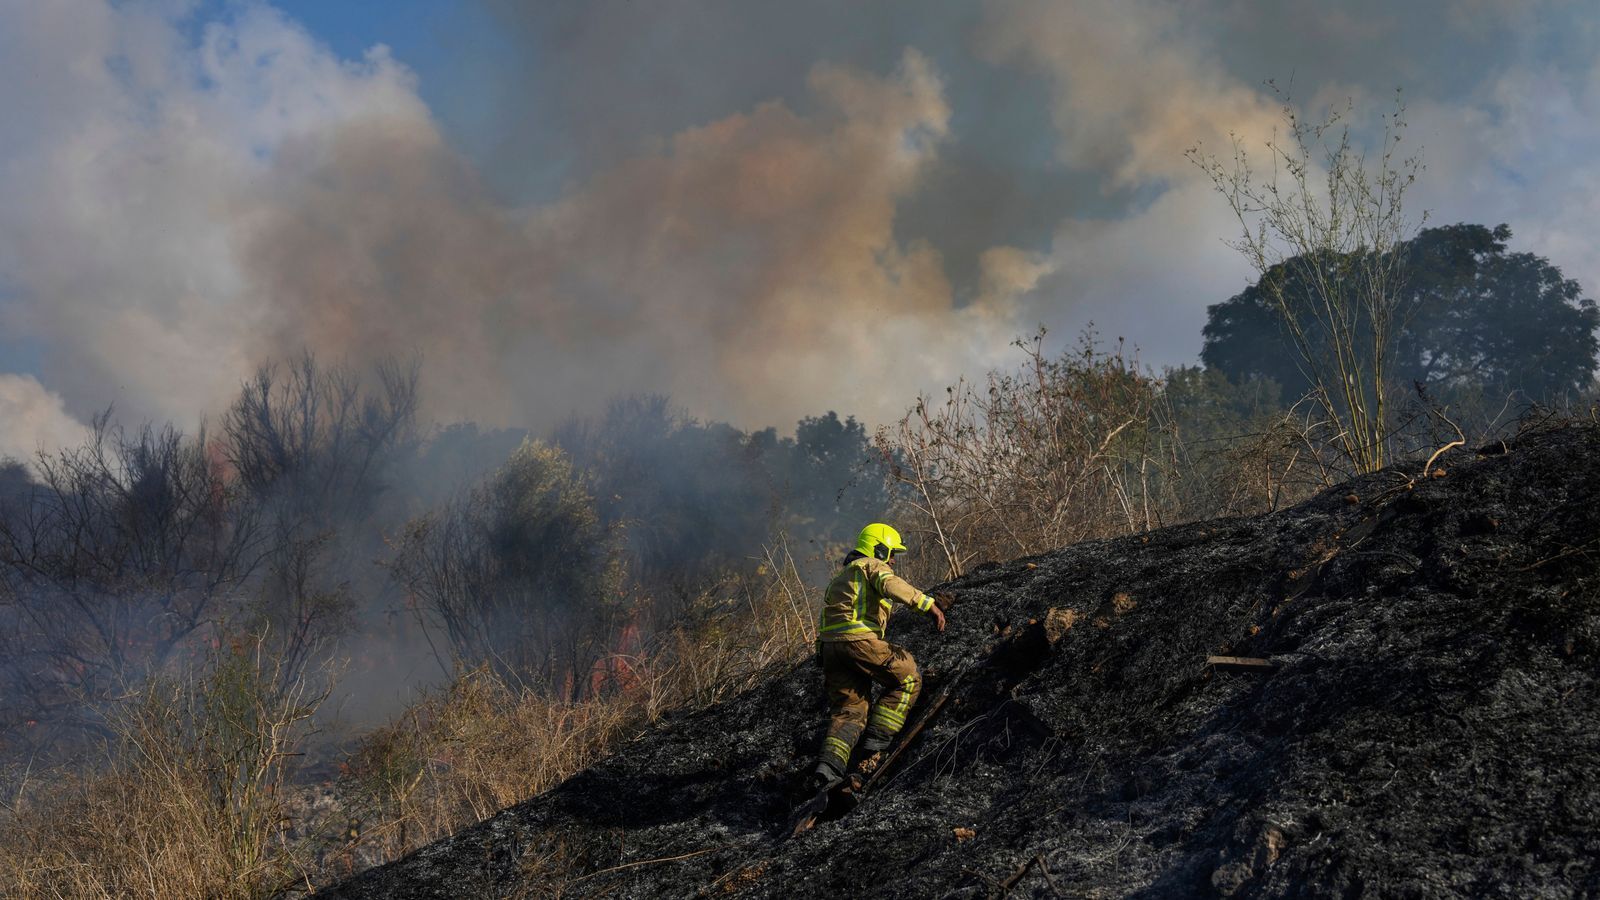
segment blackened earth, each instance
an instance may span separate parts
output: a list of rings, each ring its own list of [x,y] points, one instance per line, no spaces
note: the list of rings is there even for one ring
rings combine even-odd
[[[1261,517],[1214,521],[1073,547],[977,572],[951,585],[960,597],[944,636],[902,612],[891,630],[921,661],[930,697],[953,683],[950,701],[877,790],[854,811],[787,842],[779,839],[825,718],[818,673],[808,665],[780,672],[736,699],[667,721],[557,788],[395,863],[360,875],[326,895],[348,898],[802,896],[984,897],[989,896],[1600,897],[1600,428],[1587,424],[1547,429],[1489,449],[1452,451],[1435,463],[1445,474],[1421,479],[1418,461],[1354,481],[1297,507]],[[1223,671],[1205,662],[1210,653],[1270,658],[1271,673]]]

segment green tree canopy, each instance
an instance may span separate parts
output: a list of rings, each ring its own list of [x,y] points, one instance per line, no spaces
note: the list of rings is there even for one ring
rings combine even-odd
[[[1400,330],[1392,372],[1395,383],[1408,386],[1416,382],[1441,395],[1470,391],[1498,396],[1518,392],[1539,400],[1589,388],[1596,374],[1600,312],[1579,286],[1546,259],[1530,253],[1508,253],[1509,226],[1456,225],[1425,230],[1398,248],[1405,256],[1405,280],[1399,303]],[[1310,388],[1270,296],[1259,281],[1226,301],[1209,307],[1201,360],[1237,381],[1254,376],[1273,379],[1293,396]],[[1310,303],[1314,293],[1298,286],[1309,265],[1298,256],[1269,271],[1262,280],[1281,279],[1286,297]]]

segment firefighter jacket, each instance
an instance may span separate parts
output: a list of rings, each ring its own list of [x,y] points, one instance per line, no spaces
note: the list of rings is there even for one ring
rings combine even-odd
[[[852,554],[827,587],[819,632],[819,641],[853,641],[874,638],[883,639],[892,608],[892,601],[897,601],[925,613],[933,606],[933,599],[893,573],[892,568],[885,562],[874,558]]]

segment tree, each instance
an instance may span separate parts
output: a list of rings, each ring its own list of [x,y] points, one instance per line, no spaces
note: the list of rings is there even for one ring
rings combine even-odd
[[[1407,273],[1398,300],[1399,333],[1390,375],[1396,386],[1421,385],[1436,399],[1459,401],[1474,395],[1503,399],[1516,393],[1541,402],[1588,388],[1595,375],[1600,312],[1576,283],[1541,256],[1507,252],[1510,227],[1461,224],[1424,230],[1399,248]],[[1313,389],[1301,370],[1292,342],[1270,294],[1260,283],[1209,309],[1202,361],[1237,381],[1257,375],[1278,380],[1297,397]],[[1301,266],[1293,266],[1278,274],[1289,302],[1301,308],[1314,302],[1315,291],[1294,279]]]
[[[601,522],[584,478],[560,448],[526,440],[498,471],[446,507],[410,523],[391,564],[397,576],[417,598],[427,626],[442,631],[449,643],[453,662],[467,666],[488,663],[504,676],[578,694],[616,625],[619,599],[615,533]]]
[[[287,671],[297,673],[321,644],[351,629],[358,597],[379,595],[384,587],[372,562],[386,554],[381,542],[384,521],[404,521],[381,510],[394,469],[412,447],[420,377],[416,363],[383,362],[366,378],[346,366],[323,366],[307,352],[285,367],[270,363],[260,367],[222,418],[223,440],[217,449],[226,459],[245,501],[256,509],[272,549],[255,588],[254,613],[285,657]]]
[[[1507,253],[1511,229],[1503,224],[1494,229],[1466,224],[1425,231],[1409,246],[1410,286],[1406,298],[1413,324],[1401,341],[1402,378],[1446,390],[1473,390],[1496,396],[1520,393],[1534,400],[1547,401],[1590,388],[1595,374],[1600,311],[1575,282],[1544,258],[1528,253]]]
[[[0,731],[23,723],[96,725],[78,714],[155,672],[233,609],[238,592],[260,568],[268,551],[252,506],[239,502],[203,433],[190,440],[170,426],[129,432],[109,424],[109,414],[97,418],[87,443],[38,457],[39,483],[16,494],[0,510],[0,686]]]
[[[1395,158],[1405,125],[1403,104],[1387,116],[1375,169],[1352,139],[1347,109],[1315,124],[1303,121],[1286,97],[1283,108],[1288,137],[1268,142],[1272,174],[1264,179],[1255,172],[1243,143],[1235,139],[1231,166],[1195,147],[1188,157],[1208,174],[1240,224],[1240,238],[1232,244],[1261,276],[1256,286],[1293,349],[1295,366],[1324,420],[1318,444],[1335,452],[1357,472],[1375,471],[1385,465],[1392,422],[1390,412],[1391,369],[1401,323],[1399,303],[1405,260],[1399,250],[1411,228],[1404,211],[1404,196],[1422,166],[1419,158]]]
[[[832,545],[853,540],[863,524],[887,517],[891,502],[880,453],[875,450],[864,425],[852,417],[841,418],[831,410],[820,416],[802,418],[796,426],[794,440],[775,441],[764,453],[771,478],[785,500],[788,515],[782,525],[791,537]],[[751,436],[753,440],[766,432]]]

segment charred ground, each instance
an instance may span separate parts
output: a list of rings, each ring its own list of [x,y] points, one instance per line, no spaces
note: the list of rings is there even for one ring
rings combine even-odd
[[[1446,453],[1428,478],[1417,461],[1357,480],[1280,513],[1171,528],[989,567],[950,585],[960,599],[944,636],[905,616],[891,630],[919,659],[932,695],[951,685],[951,701],[860,809],[787,842],[778,839],[825,718],[818,676],[810,665],[785,671],[729,702],[668,720],[561,786],[459,834],[325,893],[343,898],[499,896],[993,896],[1597,896],[1600,884],[1600,428],[1590,424],[1532,431],[1507,445]],[[1218,652],[1271,659],[1271,674],[1228,674],[1205,663]]]

